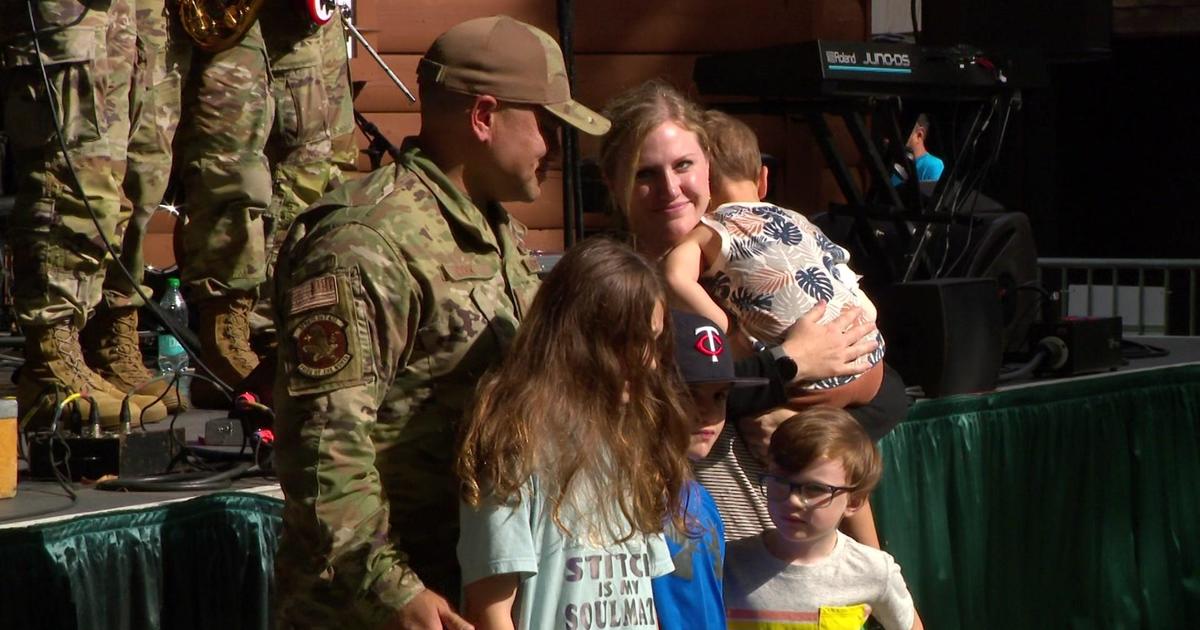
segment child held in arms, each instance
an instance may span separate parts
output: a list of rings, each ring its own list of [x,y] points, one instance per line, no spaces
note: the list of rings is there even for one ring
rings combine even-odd
[[[821,323],[834,319],[848,306],[862,306],[864,320],[874,321],[877,310],[858,286],[858,277],[847,265],[850,255],[799,213],[759,200],[766,195],[767,169],[763,166],[756,136],[744,123],[722,112],[708,111],[705,118],[705,129],[710,139],[711,212],[667,256],[663,265],[674,307],[705,315],[731,334],[740,332],[769,345],[778,345],[785,330],[822,301],[829,303]],[[857,360],[861,373],[806,382],[788,394],[793,398],[787,408],[797,411],[818,404],[839,407],[866,404],[876,395],[882,382],[884,347],[882,337],[878,335],[879,349]]]

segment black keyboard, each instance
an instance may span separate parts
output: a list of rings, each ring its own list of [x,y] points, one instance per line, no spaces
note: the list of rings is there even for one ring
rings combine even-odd
[[[753,96],[767,98],[814,98],[876,96],[909,96],[955,99],[978,99],[1019,88],[1040,86],[1045,83],[1044,67],[1031,55],[992,57],[970,46],[937,47],[890,43],[816,41],[710,55],[697,58],[693,77],[701,93],[710,96]]]

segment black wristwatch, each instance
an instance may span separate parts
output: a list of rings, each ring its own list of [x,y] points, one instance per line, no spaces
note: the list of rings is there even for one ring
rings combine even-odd
[[[775,346],[768,351],[774,359],[776,368],[780,376],[785,384],[790,383],[796,378],[798,371],[798,367],[795,361],[786,352],[782,346]]]

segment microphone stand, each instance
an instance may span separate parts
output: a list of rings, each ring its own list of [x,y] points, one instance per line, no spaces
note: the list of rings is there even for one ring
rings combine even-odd
[[[362,34],[354,25],[351,21],[350,8],[348,5],[340,5],[343,15],[343,24],[349,31],[353,37],[357,40],[383,70],[386,74],[399,88],[411,102],[415,103],[417,99],[385,62],[375,49],[370,45]]]

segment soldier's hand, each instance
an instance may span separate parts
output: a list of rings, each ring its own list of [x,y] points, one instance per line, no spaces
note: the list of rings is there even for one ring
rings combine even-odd
[[[458,615],[454,611],[446,600],[435,592],[427,589],[417,594],[398,614],[394,623],[388,626],[389,630],[473,630],[473,626]]]
[[[857,374],[863,370],[853,364],[856,359],[873,351],[878,347],[878,342],[865,337],[876,329],[875,323],[866,322],[855,324],[862,316],[862,309],[858,307],[847,308],[835,319],[824,324],[817,323],[825,312],[827,304],[819,303],[787,330],[782,345],[786,354],[795,361],[798,369],[795,380],[809,380]]]

